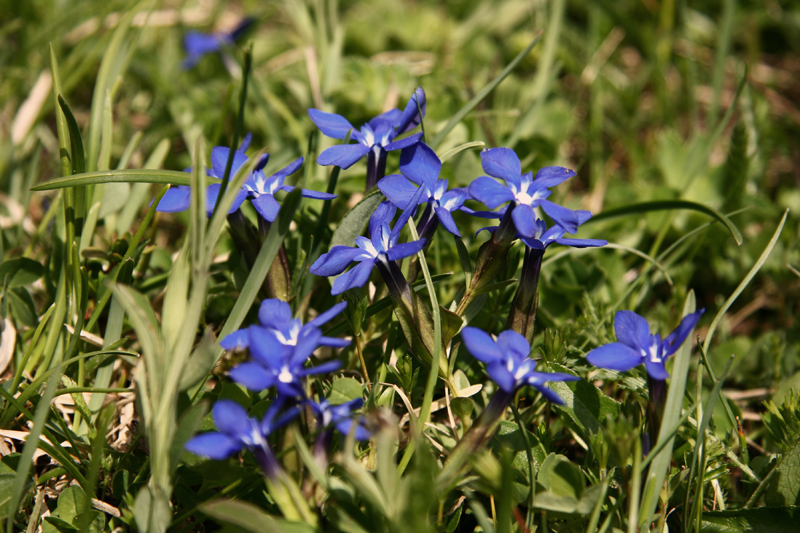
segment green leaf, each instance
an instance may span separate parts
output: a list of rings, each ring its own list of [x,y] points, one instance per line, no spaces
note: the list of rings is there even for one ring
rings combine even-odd
[[[191,186],[191,174],[186,172],[148,169],[124,169],[81,173],[66,177],[54,179],[31,188],[32,191],[43,191],[83,185],[91,185],[105,183],[152,183]],[[220,183],[220,178],[206,177],[207,184]]]
[[[504,420],[499,422],[498,428],[497,432],[490,442],[490,446],[495,454],[500,455],[502,447],[514,454],[512,462],[512,466],[520,470],[527,477],[529,470],[528,454],[525,452],[526,444],[519,427],[516,423]],[[526,434],[531,446],[531,454],[534,464],[535,470],[539,469],[547,458],[547,452],[536,436],[526,429]],[[454,398],[452,401],[459,398]]]
[[[81,133],[73,114],[68,105],[62,96],[58,94],[58,102],[66,118],[69,131],[72,162],[72,170],[73,174],[83,173],[86,169],[85,156],[82,140]]]
[[[44,273],[44,267],[36,261],[22,257],[10,259],[0,264],[0,287],[6,280],[8,288],[20,287],[34,282],[40,278]]]
[[[788,507],[764,507],[756,509],[746,509],[731,511],[703,512],[701,526],[701,533],[793,533],[797,531],[797,524],[800,519],[800,508],[790,506]]]
[[[570,382],[551,381],[546,385],[555,390],[564,401],[565,405],[554,405],[559,410],[565,412],[583,434],[587,436],[597,433],[600,429],[603,421],[609,416],[616,418],[619,414],[620,404],[604,394],[595,386],[584,380]],[[572,374],[567,368],[557,364],[551,364],[554,370]]]
[[[178,423],[170,444],[170,470],[174,473],[184,452],[184,447],[186,443],[195,433],[199,427],[208,410],[208,405],[204,402],[200,402],[190,407],[183,412]]]
[[[331,248],[337,245],[354,246],[355,239],[362,234],[372,214],[377,207],[384,199],[384,196],[376,189],[368,194],[345,215],[334,232],[330,244]]]
[[[19,287],[10,290],[6,293],[8,297],[12,316],[20,323],[28,327],[33,328],[38,327],[38,318],[33,300],[28,291],[23,288]]]
[[[739,246],[743,241],[741,233],[737,227],[726,215],[715,209],[707,205],[685,200],[660,200],[655,201],[639,203],[605,211],[593,216],[589,222],[595,222],[606,219],[627,215],[643,213],[652,211],[684,209],[697,211],[708,215],[722,222],[728,229]]]
[[[578,466],[572,463],[569,459],[564,456],[551,453],[545,460],[539,469],[538,480],[547,490],[557,496],[569,498],[577,501],[582,494],[585,487],[585,480]],[[538,504],[538,494],[536,498]]]
[[[235,526],[247,532],[260,533],[267,531],[277,533],[312,533],[316,530],[306,523],[290,522],[277,519],[266,513],[256,506],[245,501],[223,500],[216,500],[199,506],[201,511],[223,525]]]
[[[172,517],[169,500],[163,492],[159,488],[152,489],[147,486],[143,486],[140,490],[136,497],[133,507],[133,514],[140,533],[165,533],[171,521]]]
[[[468,142],[455,147],[448,151],[440,157],[440,161],[443,163],[452,157],[456,155],[462,151],[471,148],[476,148],[485,146],[485,143],[482,141],[471,141],[473,142]]]
[[[188,389],[205,378],[214,366],[216,358],[217,345],[216,340],[211,332],[207,330],[201,341],[191,354],[182,374],[179,384],[179,390],[182,391]]]
[[[363,397],[363,385],[353,378],[340,378],[334,380],[331,387],[331,390],[328,396],[328,400],[331,404],[336,405],[345,403],[354,399]]]
[[[774,506],[798,505],[800,502],[800,442],[797,442],[781,459],[765,499],[767,505]]]

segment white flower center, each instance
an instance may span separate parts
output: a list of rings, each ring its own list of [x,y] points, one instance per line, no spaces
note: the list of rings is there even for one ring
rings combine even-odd
[[[293,380],[293,374],[289,371],[288,367],[284,366],[281,370],[280,374],[278,376],[278,380],[283,383],[291,383]]]

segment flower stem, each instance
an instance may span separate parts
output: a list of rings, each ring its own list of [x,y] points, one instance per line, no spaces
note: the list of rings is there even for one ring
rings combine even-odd
[[[479,250],[474,273],[466,290],[456,310],[456,314],[463,316],[468,306],[478,294],[479,290],[489,284],[505,267],[508,252],[517,236],[511,215],[514,205],[510,205],[502,219],[499,226],[493,233],[491,239],[483,244]]]
[[[667,390],[666,385],[666,381],[654,379],[648,375],[649,402],[647,407],[648,427],[648,431],[651,445],[655,445],[658,441],[658,436],[663,418],[664,410],[666,403]]]
[[[266,278],[266,282],[269,293],[273,298],[277,298],[287,302],[291,293],[291,273],[287,257],[283,246],[281,245],[277,255],[271,266]],[[260,237],[261,243],[265,240],[271,227],[271,223],[258,216]]]
[[[535,320],[538,304],[538,283],[544,250],[527,248],[525,252],[521,278],[509,314],[507,322],[507,328],[523,335],[529,343],[533,343]]]

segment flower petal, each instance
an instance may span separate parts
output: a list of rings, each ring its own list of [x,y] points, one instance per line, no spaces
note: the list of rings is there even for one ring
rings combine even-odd
[[[324,276],[328,277],[341,274],[347,267],[362,251],[360,248],[339,245],[333,247],[330,251],[320,256],[310,268],[311,273],[318,276]]]
[[[322,336],[319,341],[320,346],[326,346],[331,347],[337,349],[346,347],[350,345],[350,341],[349,340],[332,337]]]
[[[260,391],[265,390],[271,387],[275,384],[274,376],[257,363],[248,361],[240,364],[232,368],[229,373],[232,380],[252,391]]]
[[[371,236],[379,232],[381,227],[385,224],[390,223],[396,212],[396,207],[391,204],[388,200],[380,203],[369,219],[368,232]]]
[[[226,435],[218,432],[210,432],[195,436],[185,443],[184,448],[191,453],[217,460],[225,459],[233,455],[242,449],[242,444]]]
[[[650,329],[647,320],[636,313],[632,311],[625,310],[616,312],[614,326],[618,341],[638,352],[642,350],[646,352],[649,350],[650,342]]]
[[[319,200],[330,200],[334,199],[339,195],[315,191],[307,189],[302,189],[302,197]],[[282,186],[281,189],[288,192],[294,190],[294,187],[288,186]]]
[[[387,144],[382,148],[387,152],[392,151],[401,150],[408,147],[418,143],[421,138],[423,134],[421,133],[417,133]]]
[[[542,168],[538,171],[534,180],[534,184],[538,187],[543,188],[549,188],[555,186],[576,175],[576,174],[573,170],[558,166],[551,166]]]
[[[627,371],[642,363],[642,357],[638,352],[627,346],[621,343],[617,342],[598,347],[590,351],[586,357],[589,362],[598,367],[621,371]]]
[[[291,357],[292,364],[297,365],[303,365],[305,362],[319,346],[319,340],[322,336],[322,332],[317,328],[311,327],[313,328],[304,328],[303,334],[298,340]]]
[[[501,219],[505,212],[506,211],[502,209],[498,211],[477,211],[465,206],[463,206],[459,209],[463,212],[470,215],[482,218],[491,219]]]
[[[432,149],[421,141],[402,150],[401,154],[399,167],[402,174],[418,185],[425,184],[431,191],[435,187],[441,170],[442,165],[440,160]]]
[[[172,186],[164,195],[159,202],[156,211],[163,212],[179,212],[188,209],[190,205],[191,188],[186,186]]]
[[[283,345],[269,329],[254,325],[248,328],[249,334],[249,348],[252,358],[266,368],[274,369],[280,366],[283,355]]]
[[[456,188],[445,192],[441,197],[439,204],[445,209],[451,212],[462,209],[464,203],[469,197],[468,193],[466,188]]]
[[[208,186],[206,190],[206,214],[210,217],[213,213],[219,193],[222,184],[215,183]],[[241,188],[237,193],[231,206],[228,212],[230,214],[234,212],[241,207],[242,203],[247,199],[247,191]]]
[[[488,363],[486,367],[486,372],[493,381],[497,384],[499,388],[508,393],[513,393],[518,385],[517,381],[511,373],[509,372],[505,363],[499,359],[495,359]]]
[[[553,243],[554,242],[564,245],[578,248],[595,247],[599,247],[606,246],[609,242],[605,240],[595,239],[554,239]]]
[[[292,313],[291,308],[288,303],[276,298],[271,298],[263,300],[259,308],[258,315],[259,324],[264,328],[283,329],[292,319]]]
[[[660,381],[664,381],[669,377],[669,373],[666,371],[664,359],[660,362],[654,362],[648,358],[645,358],[644,361],[645,367],[648,374],[651,378]]]
[[[211,159],[213,175],[223,180],[230,151],[229,147],[219,146],[212,147]],[[230,178],[233,178],[240,167],[244,165],[248,160],[248,158],[243,151],[236,150],[234,151],[233,162],[230,173]]]
[[[400,209],[406,209],[409,203],[417,192],[417,187],[412,184],[406,177],[398,174],[392,174],[381,179],[377,184],[379,189],[394,206]]]
[[[326,374],[338,370],[341,366],[341,361],[337,360],[332,360],[310,368],[304,369],[299,372],[299,375],[304,376],[319,374]]]
[[[567,233],[576,233],[580,222],[580,216],[578,212],[564,207],[547,200],[540,200],[540,204],[545,213],[553,219],[554,221],[565,229]]]
[[[280,209],[280,205],[272,194],[262,194],[251,199],[252,204],[260,216],[269,222],[274,222]]]
[[[343,169],[347,169],[362,158],[369,152],[370,148],[360,143],[354,143],[356,144],[338,145],[330,147],[323,151],[317,159],[317,163],[324,166],[331,165],[337,166]]]
[[[450,211],[442,207],[437,207],[435,211],[439,221],[446,230],[457,237],[462,237],[457,227]]]
[[[282,184],[284,179],[288,176],[294,173],[299,170],[303,163],[304,159],[303,157],[300,157],[282,169],[276,172],[269,177],[267,181],[271,183],[273,179],[277,179]]]
[[[396,245],[390,248],[387,253],[388,258],[393,261],[405,258],[415,254],[424,248],[426,241],[425,237],[421,239]]]
[[[553,403],[560,405],[564,405],[565,401],[554,391],[548,387],[544,385],[533,385],[547,400]]]
[[[489,175],[503,180],[507,183],[520,187],[521,171],[521,164],[517,155],[512,149],[506,148],[495,148],[482,151],[480,155],[483,169]]]
[[[516,206],[512,211],[511,215],[516,229],[520,236],[530,238],[535,238],[537,234],[538,226],[536,223],[536,216],[532,207],[528,205],[522,204]]]
[[[326,136],[337,139],[344,139],[350,129],[354,129],[351,123],[341,115],[325,112],[312,108],[307,111],[310,118],[314,123]]]
[[[348,305],[348,301],[344,301],[336,304],[326,311],[320,314],[315,318],[307,323],[305,327],[320,327],[342,312]]]
[[[468,190],[470,196],[482,202],[491,209],[495,209],[506,202],[515,200],[515,196],[510,190],[493,179],[485,176],[478,177],[469,185]]]
[[[212,412],[212,417],[217,428],[223,433],[233,438],[241,440],[242,437],[249,435],[251,426],[246,411],[241,405],[234,401],[225,399],[220,399],[214,405]]]
[[[222,348],[229,351],[236,349],[244,349],[249,347],[249,336],[248,329],[244,328],[236,331],[228,335],[219,343]]]
[[[690,314],[683,318],[678,327],[669,335],[665,338],[662,344],[665,357],[674,354],[683,343],[697,323],[704,312],[704,308],[698,311]]]
[[[469,352],[477,359],[482,362],[487,363],[504,358],[501,351],[489,334],[478,328],[468,326],[463,328],[461,333],[463,341]]]
[[[397,126],[397,132],[402,133],[411,130],[421,123],[421,119],[419,112],[421,109],[423,118],[426,112],[426,96],[424,90],[419,86],[412,95],[403,111],[402,115]]]
[[[501,354],[506,358],[513,354],[515,359],[526,359],[530,357],[531,349],[529,342],[523,336],[516,332],[511,330],[506,330],[499,334],[496,345]]]
[[[374,261],[367,260],[362,262],[347,272],[336,279],[333,284],[331,294],[338,295],[351,288],[363,286],[368,280],[374,264]]]

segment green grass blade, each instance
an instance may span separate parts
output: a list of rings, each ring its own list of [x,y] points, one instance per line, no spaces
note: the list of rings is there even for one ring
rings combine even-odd
[[[114,170],[82,173],[62,178],[58,178],[36,186],[30,190],[35,191],[43,191],[83,185],[91,185],[103,183],[114,183],[118,182],[167,184],[187,186],[191,186],[191,176],[188,172],[146,169],[126,169],[122,170]],[[220,183],[220,179],[208,177],[207,184]]]
[[[587,223],[595,222],[625,215],[638,214],[653,211],[682,209],[698,211],[717,219],[725,225],[731,233],[737,244],[740,245],[743,241],[741,233],[735,224],[724,214],[710,206],[686,200],[659,200],[639,203],[618,208],[604,211],[593,216]]]
[[[456,113],[438,133],[429,144],[434,149],[440,144],[451,130],[469,113],[493,91],[513,70],[541,40],[543,32],[540,32],[526,48],[521,52],[504,68],[502,72]]]

